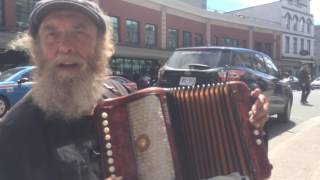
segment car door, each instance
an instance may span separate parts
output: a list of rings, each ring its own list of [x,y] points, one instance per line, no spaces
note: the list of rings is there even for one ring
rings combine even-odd
[[[262,54],[258,53],[254,52],[256,53],[253,53],[253,67],[256,71],[256,82],[263,92],[263,94],[267,96],[269,100],[270,104],[269,105],[270,114],[275,114],[277,109],[276,101],[277,102],[278,101],[276,96],[275,95],[274,90],[276,87],[276,80],[274,76],[269,74],[268,72],[264,58]]]
[[[286,84],[280,81],[279,76],[279,72],[277,68],[272,61],[272,59],[266,55],[263,55],[263,57],[265,61],[266,66],[268,75],[269,76],[271,81],[273,84],[273,89],[270,99],[272,107],[271,107],[273,111],[282,111],[286,104],[288,95],[286,90]]]
[[[18,85],[15,88],[15,96],[16,101],[20,100],[32,87],[32,86],[34,83],[34,82],[31,75],[31,71],[30,71],[23,73],[17,81]],[[21,79],[25,78],[29,80],[26,81]]]

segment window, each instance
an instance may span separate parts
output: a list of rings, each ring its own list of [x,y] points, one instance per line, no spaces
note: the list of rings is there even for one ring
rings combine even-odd
[[[194,38],[195,46],[202,46],[203,44],[203,39],[202,34],[196,33]]]
[[[285,53],[290,53],[290,38],[291,37],[287,36],[285,38]]]
[[[224,38],[224,46],[236,47],[240,47],[240,41],[235,39],[229,38]]]
[[[265,43],[265,47],[264,51],[267,55],[272,56],[273,54],[272,48],[272,44],[270,43]]]
[[[183,31],[183,47],[188,47],[192,46],[192,36],[191,32],[189,32]]]
[[[307,49],[309,53],[310,56],[311,53],[311,40],[307,40]]]
[[[168,48],[170,49],[174,49],[178,47],[178,31],[175,29],[173,29],[169,28],[168,31]]]
[[[145,46],[148,47],[156,47],[156,27],[155,25],[147,24],[145,26]]]
[[[264,56],[264,58],[266,66],[267,69],[270,74],[276,77],[279,75],[279,72],[277,68],[274,64],[271,58],[267,56]]]
[[[138,44],[139,42],[139,25],[137,21],[130,20],[126,20],[126,27],[127,35],[126,42],[130,44]]]
[[[253,59],[254,57],[253,65],[254,69],[258,71],[266,73],[267,72],[265,67],[265,63],[262,55],[258,54],[254,54],[254,55]]]
[[[246,40],[242,40],[242,46],[243,48],[247,48],[247,41]]]
[[[16,23],[18,28],[26,29],[28,26],[28,19],[29,15],[33,8],[35,4],[38,0],[16,0]]]
[[[298,50],[297,43],[297,39],[295,36],[293,39],[293,53],[296,54],[297,54]]]
[[[110,16],[111,24],[112,24],[113,34],[113,40],[115,43],[119,43],[119,39],[120,41],[119,36],[120,31],[119,22],[119,18],[117,17]]]
[[[291,17],[289,13],[288,12],[285,16],[286,26],[287,29],[290,29],[290,23]]]
[[[3,8],[4,4],[3,6],[3,0],[0,0],[0,28],[3,24],[4,26],[4,6]]]
[[[307,21],[307,33],[310,34],[311,34],[311,30],[312,22],[309,18]]]
[[[252,67],[251,61],[250,54],[246,52],[235,52],[234,54],[233,52],[232,65],[237,66],[251,67],[250,68]]]
[[[302,17],[300,20],[300,24],[301,32],[304,32],[305,26],[305,19]]]
[[[300,40],[300,52],[304,50],[304,39],[302,37]]]
[[[295,14],[293,17],[293,30],[296,31],[298,30],[298,18]]]
[[[256,43],[255,41],[255,45],[254,49],[258,51],[262,51],[263,50],[262,47],[262,43],[257,41]]]

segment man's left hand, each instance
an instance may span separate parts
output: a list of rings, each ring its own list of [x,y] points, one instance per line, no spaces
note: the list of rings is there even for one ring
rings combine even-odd
[[[269,118],[269,102],[267,97],[260,92],[262,91],[258,88],[254,89],[256,90],[251,91],[251,96],[255,97],[256,99],[256,100],[253,105],[252,104],[251,110],[249,113],[249,120],[253,125],[254,127],[258,129],[262,129]]]

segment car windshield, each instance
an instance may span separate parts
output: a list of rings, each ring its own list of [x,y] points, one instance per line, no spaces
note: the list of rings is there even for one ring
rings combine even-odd
[[[22,69],[24,69],[20,67],[20,68],[18,67],[16,68],[9,69],[1,73],[0,78],[0,82],[3,81],[7,80],[9,78],[16,73]]]
[[[196,51],[198,50],[190,51],[176,51],[169,59],[167,63],[167,65],[170,67],[176,68],[189,69],[191,65],[204,65],[209,67],[212,68],[219,66],[223,66],[228,63],[227,60],[230,59],[230,52],[228,51],[217,49],[218,50],[213,49],[215,50],[201,51]]]

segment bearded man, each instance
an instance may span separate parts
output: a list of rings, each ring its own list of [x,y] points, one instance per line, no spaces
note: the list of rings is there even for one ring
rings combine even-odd
[[[95,121],[92,116],[95,106],[102,100],[116,94],[122,95],[126,93],[122,87],[108,81],[106,86],[107,64],[114,51],[111,36],[110,26],[106,24],[105,15],[96,3],[86,0],[40,0],[36,5],[30,16],[30,24],[29,31],[17,40],[15,44],[23,45],[29,53],[33,62],[37,67],[33,77],[37,83],[27,95],[17,104],[8,113],[0,122],[0,180],[103,180],[99,164],[99,147],[97,143],[97,133],[95,127]],[[252,109],[252,119],[255,126],[263,126],[268,112],[268,100],[258,91],[254,91],[253,96],[258,97]]]

